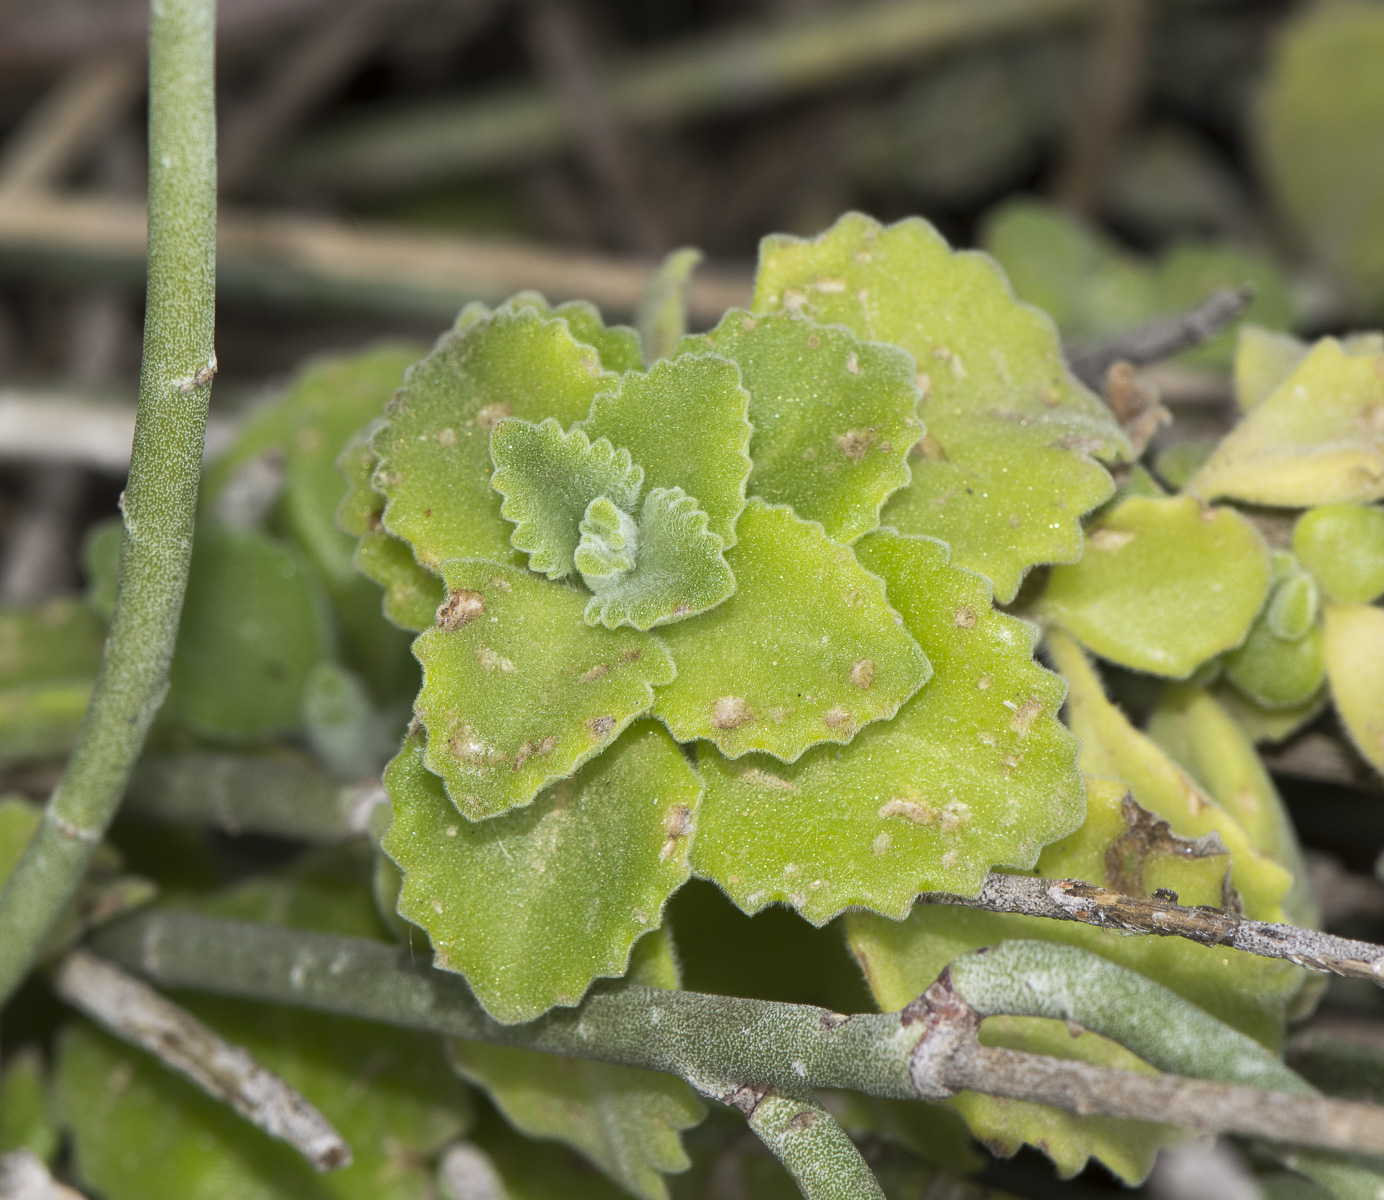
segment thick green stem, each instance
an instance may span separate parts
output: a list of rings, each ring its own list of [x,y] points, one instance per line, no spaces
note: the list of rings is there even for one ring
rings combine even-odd
[[[734,1103],[745,1112],[750,1128],[790,1173],[806,1200],[884,1200],[885,1194],[852,1140],[830,1114],[813,1098],[789,1096],[773,1091],[760,1095],[746,1088]]]
[[[141,384],[129,479],[122,503],[125,525],[115,609],[95,691],[65,775],[51,797],[42,823],[0,894],[0,1002],[11,994],[32,966],[119,804],[134,762],[164,696],[187,577],[210,385],[215,369],[213,346],[215,254],[214,0],[152,0],[150,16],[149,225],[147,299]]]

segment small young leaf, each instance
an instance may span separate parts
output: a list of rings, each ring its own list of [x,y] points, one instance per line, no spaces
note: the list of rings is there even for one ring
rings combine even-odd
[[[1225,677],[1248,698],[1260,706],[1275,709],[1290,709],[1306,703],[1322,686],[1326,670],[1323,631],[1320,623],[1314,623],[1303,636],[1295,640],[1281,639],[1272,631],[1267,614],[1262,614],[1254,622],[1243,644],[1225,655],[1223,660]]]
[[[1334,703],[1352,740],[1363,756],[1384,774],[1384,608],[1361,605],[1328,604],[1325,608],[1325,658]]]
[[[697,874],[714,880],[747,912],[785,901],[817,925],[851,907],[863,907],[901,919],[919,891],[976,892],[991,866],[1032,867],[1042,846],[1070,832],[1080,822],[1084,792],[1076,770],[1077,744],[1056,719],[1064,695],[1061,681],[1032,660],[1033,632],[1021,622],[993,610],[986,580],[948,564],[947,548],[934,541],[879,532],[861,541],[858,553],[865,564],[880,576],[936,673],[893,720],[861,730],[847,751],[819,746],[787,767],[760,755],[730,763],[709,749],[699,757],[708,787],[692,857]]]
[[[1081,550],[1079,516],[1111,496],[1115,485],[1092,457],[1117,462],[1129,457],[1129,445],[1110,413],[1066,372],[1052,320],[1038,310],[1017,301],[993,260],[977,253],[953,253],[931,227],[917,218],[886,227],[860,214],[848,214],[813,242],[776,235],[762,242],[753,308],[763,313],[794,309],[822,324],[844,323],[859,337],[893,343],[915,355],[924,399],[919,413],[929,432],[912,464],[913,483],[895,495],[881,517],[904,533],[936,536],[952,545],[957,565],[982,572],[994,581],[998,600],[1011,601],[1027,569],[1041,562],[1077,560]]]
[[[645,499],[640,515],[636,537],[631,540],[622,525],[618,534],[611,527],[618,509],[606,514],[603,524],[592,524],[591,542],[584,522],[582,546],[577,555],[577,566],[594,594],[583,615],[588,624],[602,623],[611,630],[624,623],[642,631],[702,613],[726,600],[736,589],[735,577],[724,559],[722,539],[708,530],[708,517],[681,488],[654,488]],[[610,529],[609,536],[597,530]],[[621,545],[613,545],[617,535]]]
[[[924,432],[916,414],[919,398],[910,357],[895,347],[859,341],[847,328],[817,325],[792,312],[753,316],[743,310],[731,310],[711,333],[682,339],[677,354],[712,352],[736,362],[750,396],[749,415],[754,431],[750,450],[754,465],[748,484],[749,493],[773,504],[788,504],[804,519],[820,521],[832,539],[849,543],[878,526],[878,512],[888,496],[909,482],[908,451]]]
[[[550,418],[537,425],[512,418],[497,422],[491,434],[491,455],[496,467],[490,485],[504,498],[500,514],[515,526],[510,543],[528,555],[528,567],[556,581],[575,571],[573,556],[582,537],[581,524],[590,503],[602,497],[626,513],[635,507],[643,482],[643,469],[632,461],[628,449],[616,449],[605,437],[592,441],[580,427],[566,434],[557,420]]]
[[[1231,509],[1207,509],[1191,496],[1161,499],[1132,497],[1104,516],[1089,533],[1087,551],[1079,563],[1054,567],[1038,608],[1047,620],[1061,624],[1102,657],[1134,669],[1183,679],[1202,662],[1242,642],[1264,601],[1269,579],[1269,555],[1259,534],[1247,520]]]
[[[664,902],[688,878],[688,843],[694,829],[701,783],[677,746],[656,724],[642,723],[628,732],[614,749],[547,791],[527,808],[476,824],[458,817],[439,779],[425,767],[421,738],[411,737],[384,774],[395,815],[381,845],[405,873],[398,912],[430,934],[438,967],[462,973],[481,1004],[496,1019],[508,1023],[531,1020],[555,1005],[575,1006],[595,978],[623,975],[636,937],[659,926]]]
[[[726,555],[738,585],[731,598],[696,620],[666,626],[660,632],[678,666],[677,678],[658,692],[653,711],[681,742],[708,738],[731,758],[758,749],[790,763],[810,746],[822,742],[848,743],[864,724],[891,717],[931,674],[927,659],[886,602],[882,582],[862,568],[849,548],[830,541],[820,525],[803,521],[787,509],[752,500],[740,520],[741,543]]]
[[[386,423],[374,434],[371,445],[379,459],[373,485],[388,498],[382,521],[389,532],[409,542],[420,565],[436,572],[447,558],[474,557],[517,563],[523,561],[510,544],[511,526],[500,516],[500,495],[491,489],[491,429],[506,416],[537,423],[552,417],[564,428],[588,413],[593,396],[616,385],[616,377],[602,369],[594,349],[575,341],[564,319],[546,319],[530,306],[515,312],[501,310],[442,336],[431,354],[406,372],[403,386],[389,406]]]
[[[1370,604],[1384,594],[1384,509],[1378,506],[1326,505],[1309,511],[1300,517],[1293,530],[1293,548],[1302,564],[1313,576],[1329,598],[1343,604]]]
[[[1274,636],[1286,641],[1295,641],[1304,638],[1317,623],[1320,613],[1320,594],[1314,579],[1306,572],[1295,570],[1279,582],[1273,589],[1263,615],[1267,625]]]
[[[605,750],[631,721],[650,707],[655,687],[674,678],[673,662],[664,646],[650,634],[589,627],[581,617],[587,598],[575,588],[549,583],[521,570],[485,562],[454,560],[443,566],[448,593],[435,624],[415,641],[415,655],[424,667],[424,682],[415,708],[428,732],[427,767],[442,778],[457,810],[473,821],[528,804],[543,787],[572,773],[577,766]]]
[[[511,1125],[528,1137],[560,1141],[579,1151],[626,1191],[645,1200],[669,1200],[663,1174],[684,1172],[691,1163],[681,1144],[680,1132],[701,1122],[707,1110],[683,1080],[666,1074],[488,1044],[451,1042],[451,1062],[465,1080],[486,1092]]]
[[[420,632],[432,624],[436,611],[446,597],[446,590],[442,580],[417,562],[407,542],[381,530],[360,537],[354,560],[356,567],[361,573],[384,589],[383,613],[391,623],[402,629]]]
[[[1246,414],[1187,485],[1189,491],[1208,499],[1228,497],[1255,504],[1292,507],[1371,501],[1384,497],[1384,351],[1354,353],[1335,338],[1322,338],[1270,396]]]
[[[709,529],[729,547],[736,543],[736,522],[745,503],[745,487],[752,465],[747,450],[752,431],[747,415],[749,399],[734,363],[708,355],[657,361],[647,374],[632,372],[622,377],[618,391],[608,390],[594,399],[589,417],[579,425],[592,439],[607,438],[614,446],[628,450],[634,462],[643,468],[646,489],[681,487],[710,518]]]
[[[675,345],[686,330],[687,308],[687,293],[692,274],[704,257],[702,251],[694,247],[681,247],[667,254],[649,280],[640,301],[636,320],[645,363],[649,364],[672,356]]]
[[[557,317],[565,322],[575,340],[596,350],[602,369],[618,374],[643,368],[639,335],[635,329],[625,325],[605,326],[598,309],[590,302],[579,300],[567,301],[554,309],[539,292],[523,291],[510,298],[500,307],[512,313],[529,307],[544,317]]]

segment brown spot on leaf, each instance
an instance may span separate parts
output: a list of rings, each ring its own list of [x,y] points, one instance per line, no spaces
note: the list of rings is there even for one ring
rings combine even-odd
[[[850,682],[861,690],[868,690],[873,684],[876,673],[875,665],[872,659],[867,658],[857,661],[852,667],[849,674]]]
[[[1042,699],[1035,694],[1031,696],[1015,709],[1010,725],[1011,729],[1016,732],[1022,737],[1028,733],[1035,719],[1042,713],[1044,705]]]
[[[487,672],[499,671],[505,674],[513,674],[516,670],[515,664],[506,657],[486,646],[478,645],[476,649],[476,656],[479,663]]]
[[[580,681],[584,683],[595,682],[608,674],[611,669],[610,665],[605,663],[598,663],[592,667],[580,677]]]
[[[882,805],[878,811],[878,816],[883,819],[899,817],[921,826],[929,824],[935,819],[935,814],[923,804],[916,801],[894,798]]]
[[[457,440],[455,430],[449,427],[439,430],[436,436],[437,442],[444,447],[449,447],[455,444]]]
[[[1098,550],[1108,552],[1118,550],[1135,539],[1135,531],[1109,528],[1099,528],[1089,533],[1089,539],[1092,547]]]
[[[835,706],[827,711],[823,716],[824,723],[831,729],[840,729],[853,724],[853,716],[846,709],[840,706]]]
[[[679,840],[684,839],[692,833],[693,825],[691,810],[685,806],[679,805],[672,808],[665,818],[664,827],[666,841],[660,852],[660,860],[665,861],[675,853]]]
[[[1142,808],[1127,792],[1122,801],[1122,813],[1127,830],[1108,846],[1105,856],[1106,885],[1113,890],[1135,896],[1143,896],[1143,873],[1145,862],[1150,855],[1163,854],[1185,859],[1203,859],[1228,854],[1228,849],[1215,831],[1194,839],[1176,835],[1167,822]]]
[[[599,740],[603,740],[609,736],[617,724],[616,718],[612,716],[601,716],[588,720],[586,724],[593,737]]]
[[[447,598],[437,610],[436,617],[437,625],[446,632],[453,632],[462,628],[484,614],[486,607],[484,599],[479,592],[467,589],[459,589],[450,592]]]
[[[843,434],[835,435],[834,439],[838,448],[847,458],[857,462],[861,461],[875,441],[877,436],[874,428],[868,429],[852,429]]]
[[[631,663],[638,660],[642,654],[642,650],[637,647],[630,647],[623,651],[619,657],[619,661],[623,664]]]
[[[448,738],[448,746],[454,756],[461,761],[477,767],[489,765],[492,749],[470,726],[463,724]]]
[[[486,406],[479,410],[475,418],[476,424],[481,430],[490,431],[497,422],[509,416],[512,410],[509,401],[504,401]]]
[[[727,730],[738,728],[754,720],[754,713],[748,703],[741,697],[730,695],[718,698],[713,704],[711,723],[716,729]]]
[[[954,626],[967,630],[974,628],[977,622],[977,616],[975,610],[967,605],[961,605],[956,610],[954,616]]]

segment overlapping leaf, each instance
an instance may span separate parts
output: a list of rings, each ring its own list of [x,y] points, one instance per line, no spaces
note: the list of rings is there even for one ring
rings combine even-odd
[[[919,891],[976,892],[991,866],[1032,867],[1043,845],[1069,833],[1082,819],[1082,786],[1076,771],[1076,742],[1056,719],[1064,693],[1062,681],[1033,662],[1031,628],[993,609],[986,580],[949,564],[947,549],[933,540],[870,534],[858,547],[863,562],[886,581],[889,596],[933,666],[933,676],[892,721],[862,730],[845,753],[834,747],[818,747],[788,766],[756,754],[731,763],[709,750],[699,758],[708,788],[692,858],[697,874],[713,879],[747,912],[785,901],[816,924],[852,907],[865,907],[900,919]]]
[[[52,1163],[60,1147],[61,1139],[43,1061],[34,1047],[27,1046],[10,1055],[0,1078],[0,1157],[23,1148],[45,1163]]]
[[[1353,350],[1332,337],[1321,339],[1272,393],[1246,414],[1187,485],[1188,491],[1208,499],[1227,497],[1255,504],[1294,507],[1369,501],[1384,497],[1384,350]]]
[[[460,972],[490,1014],[503,1022],[529,1021],[554,1005],[575,1005],[595,978],[623,975],[636,937],[659,926],[664,902],[688,878],[688,845],[695,826],[701,783],[676,745],[651,722],[627,731],[618,747],[544,793],[527,808],[475,824],[458,816],[439,779],[426,768],[420,737],[411,737],[386,772],[385,782],[395,813],[382,845],[405,874],[398,912],[429,933],[438,967]]]
[[[1109,497],[1114,485],[1095,459],[1118,462],[1130,453],[1126,439],[1102,405],[1067,373],[1050,318],[1015,299],[992,259],[975,253],[952,253],[932,228],[917,218],[885,228],[861,214],[849,214],[813,242],[778,236],[763,241],[753,307],[757,311],[795,310],[821,323],[845,323],[858,337],[891,342],[914,354],[923,398],[920,414],[928,430],[921,457],[912,460],[913,483],[894,495],[881,518],[904,532],[936,536],[952,545],[958,565],[983,572],[993,580],[1000,601],[1012,599],[1027,569],[1040,562],[1075,561],[1081,554],[1079,516]]]
[[[1332,604],[1325,607],[1325,656],[1333,701],[1352,740],[1363,755],[1379,772],[1384,773],[1384,608],[1362,605]]]
[[[449,596],[438,612],[438,621],[415,642],[415,653],[424,668],[424,684],[414,707],[428,732],[427,766],[442,779],[457,811],[476,821],[529,803],[540,790],[604,750],[635,717],[649,709],[656,685],[668,683],[674,676],[673,662],[658,639],[635,631],[592,628],[583,621],[586,595],[570,587],[549,583],[525,571],[486,562],[454,560],[443,566]]]
[[[732,309],[710,333],[682,339],[677,354],[711,352],[736,362],[749,395],[749,417],[754,429],[750,450],[754,465],[748,484],[749,493],[775,504],[787,504],[804,519],[819,521],[834,540],[849,542],[878,526],[878,512],[888,496],[910,481],[906,455],[923,432],[916,414],[919,397],[909,356],[895,347],[860,341],[845,328],[820,326],[792,312],[756,316]]]
[[[786,509],[751,500],[740,519],[740,543],[726,555],[737,580],[737,590],[726,602],[693,621],[667,626],[659,631],[677,663],[677,678],[658,692],[653,711],[682,742],[704,737],[732,758],[757,749],[789,762],[819,742],[848,742],[868,723],[892,716],[929,676],[927,659],[887,605],[882,582],[861,567],[849,548],[830,541],[818,524],[805,522]]]
[[[1325,678],[1324,632],[1319,622],[1313,622],[1302,636],[1292,639],[1280,637],[1273,631],[1266,612],[1255,620],[1243,644],[1224,656],[1224,671],[1227,679],[1255,704],[1272,709],[1291,709],[1307,703],[1320,689]]]
[[[501,306],[505,310],[516,312],[526,308],[532,309],[544,317],[557,317],[565,322],[575,340],[594,349],[604,370],[618,374],[642,368],[640,338],[635,329],[623,325],[605,326],[597,308],[588,301],[572,300],[553,308],[539,292],[523,291],[512,297]],[[476,317],[484,315],[483,306],[477,306]],[[459,318],[458,327],[463,323]]]
[[[1192,497],[1159,498],[1131,497],[1101,518],[1088,534],[1088,548],[1079,563],[1054,567],[1038,608],[1045,618],[1063,625],[1095,652],[1120,665],[1181,679],[1206,660],[1241,643],[1264,603],[1270,568],[1268,552],[1255,528],[1234,510],[1205,508]]]
[[[1326,505],[1303,514],[1293,529],[1293,546],[1295,554],[1329,598],[1344,604],[1370,604],[1384,594],[1384,506]]]
[[[1309,723],[1326,707],[1329,698],[1328,689],[1324,687],[1302,704],[1282,709],[1267,708],[1252,701],[1222,677],[1211,688],[1217,701],[1233,718],[1253,743],[1279,743]]]

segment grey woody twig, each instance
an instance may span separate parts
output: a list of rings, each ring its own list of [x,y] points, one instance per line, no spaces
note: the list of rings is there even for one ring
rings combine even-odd
[[[410,963],[402,950],[378,942],[164,911],[132,918],[97,935],[97,949],[164,986],[193,988],[364,1018],[444,1035],[666,1072],[682,1077],[703,1094],[730,1100],[743,1088],[792,1099],[812,1088],[833,1087],[904,1099],[946,1097],[964,1088],[1048,1103],[1076,1112],[1108,1114],[1336,1149],[1384,1153],[1384,1109],[1320,1098],[1267,1051],[1158,985],[1086,952],[1048,943],[1009,943],[989,956],[967,955],[963,988],[954,965],[933,991],[898,1013],[842,1015],[807,1006],[637,987],[596,990],[576,1009],[557,1009],[526,1025],[503,1025],[485,1014],[460,976]],[[1203,1078],[1153,1077],[980,1046],[975,1034],[982,1014],[1067,1015],[1127,1043],[1148,1060],[1162,1047]],[[1044,972],[1079,985],[1048,996]],[[1170,1029],[1151,1029],[1150,1020],[1193,1029],[1174,1045]],[[1208,1082],[1204,1076],[1220,1069],[1232,1082]]]
[[[246,1051],[225,1041],[199,1020],[117,966],[81,949],[69,953],[58,965],[52,982],[59,996],[118,1037],[145,1050],[216,1099],[226,1103],[259,1128],[294,1147],[320,1172],[350,1165],[351,1152],[344,1140],[315,1107],[276,1075],[259,1065]]]

